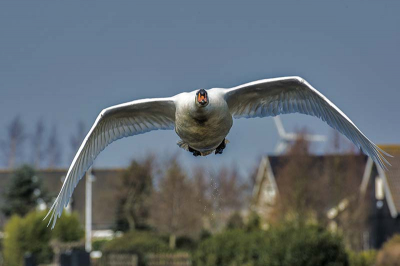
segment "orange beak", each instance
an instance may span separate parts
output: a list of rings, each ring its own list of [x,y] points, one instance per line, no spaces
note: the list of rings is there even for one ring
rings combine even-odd
[[[203,101],[203,99],[206,103],[207,101],[207,99],[204,95],[198,94],[198,98],[197,99],[199,103]]]

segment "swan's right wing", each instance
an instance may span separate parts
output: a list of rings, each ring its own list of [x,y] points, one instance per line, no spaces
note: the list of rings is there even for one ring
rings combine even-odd
[[[52,228],[54,228],[57,218],[61,216],[63,209],[68,203],[74,189],[79,181],[101,151],[112,142],[121,138],[145,133],[149,131],[163,129],[173,129],[175,125],[175,105],[174,98],[161,98],[157,99],[147,99],[134,101],[104,109],[97,118],[94,124],[81,145],[69,169],[60,192],[54,203],[46,216],[50,216],[49,225],[52,221]]]
[[[271,79],[261,80],[241,85],[230,89],[226,89],[224,96],[233,117],[238,118],[244,117],[248,118],[274,116],[282,114],[300,113],[317,117],[324,121],[329,125],[343,134],[365,153],[369,156],[380,166],[384,169],[387,169],[386,165],[391,165],[383,155],[390,156],[367,138],[345,114],[335,105],[307,82],[301,78],[297,77],[285,77]]]

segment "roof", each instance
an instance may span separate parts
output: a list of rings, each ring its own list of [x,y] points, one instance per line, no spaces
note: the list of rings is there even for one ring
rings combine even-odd
[[[328,155],[310,155],[308,159],[310,168],[306,171],[315,176],[315,178],[309,179],[319,182],[319,189],[323,190],[325,195],[330,199],[330,203],[335,206],[344,198],[350,195],[353,195],[359,191],[368,157],[362,154],[357,155],[349,154],[330,154]],[[278,188],[285,183],[280,180],[280,176],[285,175],[282,172],[285,165],[290,162],[291,158],[290,156],[270,156],[269,158],[271,165],[272,171],[274,174]],[[344,182],[338,182],[337,178],[343,178]],[[333,167],[331,171],[329,171],[329,167]]]
[[[323,176],[325,177],[324,181],[320,185],[326,195],[330,200],[330,204],[335,207],[342,199],[351,194],[358,193],[363,177],[367,163],[368,157],[362,154],[356,155],[336,154],[334,155],[312,155],[306,156],[310,166],[309,173],[310,173],[317,178],[313,180],[320,180]],[[260,201],[259,197],[262,193],[263,187],[267,180],[272,186],[276,188],[277,195],[284,193],[285,182],[280,178],[283,174],[285,166],[293,159],[293,156],[267,156],[262,159],[256,179],[256,183],[253,192],[253,202],[257,205]],[[348,182],[346,182],[343,189],[337,189],[333,191],[333,186],[337,185],[337,177],[342,175],[345,177]],[[328,172],[325,168],[330,165],[334,166],[335,171]],[[348,170],[352,171],[349,174]]]
[[[361,154],[356,156],[354,163],[358,164],[356,171],[355,180],[359,190],[364,193],[371,182],[371,176],[377,173],[383,180],[385,195],[389,208],[392,217],[395,218],[400,215],[400,145],[377,145],[381,148],[393,156],[392,158],[387,158],[391,165],[388,171],[385,171],[375,165],[371,159],[366,156]],[[279,190],[280,183],[279,180],[279,174],[285,164],[290,160],[290,156],[267,156],[262,159],[259,167],[259,171],[253,193],[253,200],[257,204],[263,184],[267,179]],[[323,164],[339,158],[340,169],[345,169],[347,166],[349,157],[354,155],[310,155],[310,160],[312,160],[312,169],[309,170],[315,174],[322,174]],[[356,192],[356,187],[353,187],[354,191]]]

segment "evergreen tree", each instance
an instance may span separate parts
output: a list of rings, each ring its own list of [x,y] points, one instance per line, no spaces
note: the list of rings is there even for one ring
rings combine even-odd
[[[8,217],[14,214],[19,214],[17,215],[23,216],[36,207],[37,203],[41,200],[46,200],[47,198],[45,190],[42,187],[40,178],[36,176],[35,170],[31,167],[27,165],[24,165],[19,168],[15,170],[13,174],[10,182],[4,194],[4,204],[2,208],[3,213]]]

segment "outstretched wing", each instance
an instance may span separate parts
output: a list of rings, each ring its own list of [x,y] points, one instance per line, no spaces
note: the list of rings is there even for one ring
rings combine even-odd
[[[163,129],[173,129],[175,124],[175,104],[173,98],[162,98],[158,99],[147,99],[134,101],[118,105],[104,109],[99,115],[80,147],[72,162],[60,192],[45,218],[51,214],[49,224],[53,221],[52,228],[54,228],[57,218],[61,216],[63,209],[68,203],[74,189],[79,181],[98,155],[107,145],[116,140],[125,137],[141,134],[149,131]]]
[[[333,128],[339,131],[354,143],[358,147],[384,169],[387,169],[386,164],[391,165],[383,155],[391,156],[385,152],[368,139],[344,113],[323,95],[300,77],[285,77],[283,78],[268,79],[253,82],[229,89],[225,89],[225,99],[232,115],[236,118],[247,118],[273,116],[292,113],[300,113],[317,117],[324,121]]]

